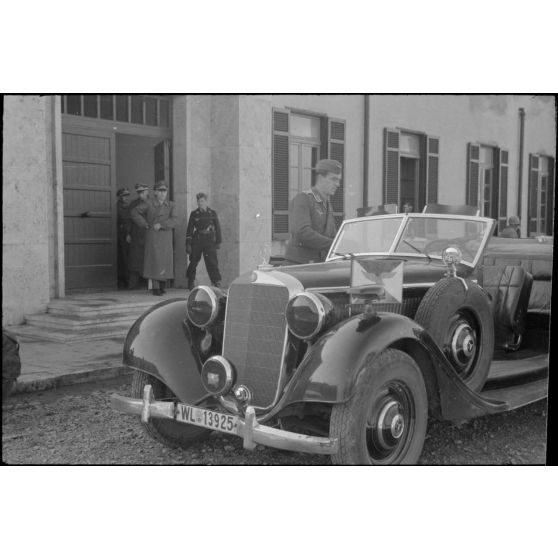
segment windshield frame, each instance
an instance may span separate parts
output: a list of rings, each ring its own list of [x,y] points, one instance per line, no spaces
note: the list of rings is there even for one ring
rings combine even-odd
[[[326,261],[331,261],[341,259],[346,259],[348,255],[339,255],[335,254],[335,249],[340,240],[341,235],[344,228],[347,224],[364,221],[394,219],[394,218],[401,219],[400,225],[394,237],[394,239],[388,251],[376,252],[364,252],[354,253],[354,256],[375,255],[381,256],[408,257],[423,258],[427,260],[435,259],[441,261],[441,256],[435,255],[431,256],[414,251],[404,252],[394,252],[402,237],[407,224],[411,218],[419,218],[426,219],[430,218],[441,219],[480,222],[487,224],[486,229],[477,253],[473,262],[461,261],[462,264],[472,268],[475,268],[483,254],[487,243],[492,234],[497,222],[493,218],[464,215],[425,213],[398,213],[354,218],[343,221],[333,241],[326,257]]]

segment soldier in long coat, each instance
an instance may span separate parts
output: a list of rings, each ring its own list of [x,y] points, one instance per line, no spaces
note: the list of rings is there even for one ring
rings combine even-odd
[[[139,203],[131,212],[131,217],[135,223],[146,230],[143,276],[149,280],[149,287],[152,291],[153,295],[160,296],[165,293],[166,280],[174,278],[173,245],[173,235],[172,231],[176,226],[179,220],[175,216],[175,204],[167,199],[168,186],[161,180],[154,187],[155,199]]]
[[[145,246],[145,236],[146,230],[143,226],[139,226],[132,220],[130,234],[131,238],[129,254],[129,273],[128,288],[133,289],[137,287],[140,277],[143,273]],[[133,209],[140,204],[148,200],[149,190],[147,185],[138,182],[135,187],[136,193],[138,197],[130,203],[130,214]]]

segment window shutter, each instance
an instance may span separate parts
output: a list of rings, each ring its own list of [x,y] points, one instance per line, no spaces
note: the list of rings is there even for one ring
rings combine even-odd
[[[531,154],[529,156],[529,171],[528,194],[528,213],[527,234],[529,237],[531,233],[536,233],[538,225],[537,218],[538,185],[539,179],[539,156]]]
[[[548,175],[547,198],[546,230],[545,234],[549,236],[553,236],[554,210],[554,190],[555,186],[554,181],[554,171],[555,159],[549,156],[548,161]]]
[[[508,215],[507,214],[508,190],[509,157],[509,150],[505,149],[497,149],[497,163],[496,169],[497,175],[495,184],[497,191],[497,209],[495,213],[498,225],[498,231],[502,230],[506,227]]]
[[[273,163],[272,180],[272,203],[273,225],[273,239],[283,239],[288,238],[289,234],[289,116],[289,112],[283,110],[273,109],[273,127],[272,158]]]
[[[438,201],[439,164],[439,146],[440,142],[438,137],[431,136],[427,136],[426,171],[426,197],[427,203],[437,203]]]
[[[344,120],[330,118],[328,122],[328,146],[329,158],[338,161],[343,166],[341,183],[331,200],[337,226],[340,225],[344,217],[344,190],[345,164],[345,133],[346,125]]]
[[[384,128],[384,158],[383,203],[386,204],[397,204],[399,207],[400,198],[400,158],[399,154],[400,138],[400,134],[399,130]]]
[[[467,164],[466,199],[466,203],[471,206],[478,207],[478,199],[480,160],[480,145],[475,143],[469,143],[467,149]]]

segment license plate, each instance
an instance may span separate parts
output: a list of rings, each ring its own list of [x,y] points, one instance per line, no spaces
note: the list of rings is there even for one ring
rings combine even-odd
[[[179,403],[178,402],[177,409],[176,420],[187,423],[211,429],[233,434],[237,434],[237,417],[235,416],[206,409],[199,408]]]

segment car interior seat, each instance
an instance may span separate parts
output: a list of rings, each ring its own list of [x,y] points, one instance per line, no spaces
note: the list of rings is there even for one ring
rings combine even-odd
[[[496,348],[500,347],[507,351],[515,351],[519,349],[525,331],[527,311],[533,282],[533,276],[520,266],[512,265],[484,265],[478,281],[489,296],[494,319]]]

